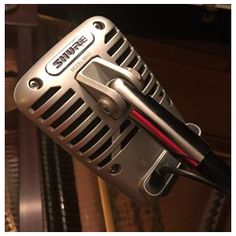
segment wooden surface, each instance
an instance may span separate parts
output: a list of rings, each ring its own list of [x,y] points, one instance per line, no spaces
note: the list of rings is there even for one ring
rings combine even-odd
[[[13,98],[13,94],[15,86],[17,82],[17,78],[10,76],[5,79],[5,111],[7,112],[12,111],[16,109],[16,106]],[[11,72],[11,74],[17,73],[16,53],[16,51],[12,48],[6,48],[5,69],[5,71],[6,73]]]
[[[18,4],[18,5],[15,10],[10,11],[5,14],[6,18],[5,19],[5,24],[7,25],[11,25],[16,26],[14,25],[23,26],[36,26],[37,24],[37,5],[35,4]]]
[[[180,177],[177,182],[173,187],[171,191],[167,197],[160,198],[160,208],[162,216],[163,223],[165,226],[165,231],[170,232],[193,232],[197,231],[201,218],[203,214],[206,203],[210,193],[211,189],[205,185],[185,178]]]
[[[73,160],[75,175],[75,180],[77,192],[77,197],[79,206],[81,225],[83,232],[105,232],[105,225],[101,203],[99,193],[97,178],[90,170],[78,161],[75,159]]]
[[[113,217],[112,213],[111,204],[109,196],[107,184],[106,183],[102,178],[98,177],[97,176],[98,185],[100,196],[101,203],[102,207],[104,220],[106,232],[115,232],[114,220]]]

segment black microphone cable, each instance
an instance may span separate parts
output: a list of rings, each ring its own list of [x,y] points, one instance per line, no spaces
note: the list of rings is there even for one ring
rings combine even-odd
[[[166,166],[163,166],[158,170],[159,174],[163,175],[168,174],[170,173],[179,175],[180,176],[189,178],[196,181],[200,182],[209,186],[225,194],[229,197],[231,193],[230,189],[231,188],[227,186],[223,186],[211,181],[203,175],[186,170],[179,168],[174,168]]]

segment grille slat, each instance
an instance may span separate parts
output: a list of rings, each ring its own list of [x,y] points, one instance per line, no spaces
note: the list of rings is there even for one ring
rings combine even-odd
[[[88,125],[86,125],[88,126],[73,139],[69,142],[73,145],[77,144],[80,141],[85,137],[101,122],[101,119],[97,117]]]
[[[109,155],[100,162],[96,165],[101,168],[107,165],[112,159],[112,155],[111,154]]]
[[[131,122],[122,133],[114,140],[112,140],[112,146],[106,147],[106,149],[102,148],[103,152],[99,152],[99,156],[97,152],[96,155],[92,155],[93,158],[90,160],[94,160],[93,163],[93,164],[97,164],[101,162],[104,158],[111,154],[112,154],[113,151],[117,149],[122,141],[131,133],[134,127],[134,124],[131,125]]]
[[[129,44],[127,40],[125,40],[121,47],[117,49],[117,51],[113,54],[112,59],[113,57],[114,61],[117,61],[127,49],[129,50],[128,47],[129,49]]]
[[[150,71],[146,65],[145,68],[142,74],[142,78],[145,80],[150,72]]]
[[[68,142],[68,143],[73,139],[81,132],[85,129],[86,129],[87,126],[96,118],[96,114],[92,113],[80,124],[69,134],[66,137],[65,136],[63,140],[66,142]]]
[[[108,133],[109,129],[109,128],[106,124],[97,134],[96,136],[95,136],[86,144],[79,150],[81,153],[84,153],[88,151],[93,147]]]
[[[83,103],[69,118],[70,119],[67,119],[59,126],[54,130],[52,129],[55,135],[60,136],[61,131],[62,132],[76,120],[88,107],[86,104],[87,103]]]
[[[145,66],[143,64],[139,69],[138,71],[141,76],[144,71],[145,69]]]
[[[74,102],[72,106],[71,106],[58,118],[50,125],[55,129],[63,123],[72,115],[84,104],[84,101],[80,98],[75,101],[77,102]]]
[[[72,89],[70,89],[61,97],[46,111],[40,116],[45,120],[49,118],[51,116],[69,100],[75,93]]]
[[[126,120],[121,124],[120,129],[120,133],[122,133],[131,123],[131,121],[127,119],[128,120]]]
[[[91,155],[89,157],[90,160],[94,160],[95,159],[105,152],[112,144],[112,138],[110,138],[100,147]]]
[[[62,132],[61,133],[62,136],[65,137],[69,134],[81,124],[92,112],[93,111],[89,108],[87,108],[75,121],[71,124]]]
[[[132,60],[127,66],[128,67],[134,68],[135,64],[136,65],[138,61],[138,57],[136,55]]]
[[[125,148],[135,135],[136,135],[140,128],[136,126],[131,130],[131,131],[125,138],[121,143],[121,150]]]
[[[124,60],[128,57],[131,52],[131,48],[129,46],[116,61],[117,64],[120,65],[124,62]]]
[[[55,87],[52,87],[41,96],[31,107],[34,111],[38,110],[41,106],[51,98],[52,98],[53,95],[56,94],[61,87],[59,86]]]
[[[148,76],[145,84],[146,84],[145,88],[143,90],[143,94],[146,95],[147,95],[156,82],[155,78],[151,75],[150,77]]]
[[[111,56],[113,56],[116,51],[121,47],[124,42],[124,40],[122,36],[108,51],[108,54]]]
[[[96,136],[99,131],[103,128],[104,124],[104,123],[102,120],[94,129],[90,131],[90,133],[86,135],[86,136],[73,146],[71,148],[76,151],[77,150],[78,150],[85,145],[92,139]],[[82,124],[81,126],[80,128],[79,126],[79,130],[76,130],[75,134],[79,134],[80,130],[83,130],[84,127],[81,127],[84,126]],[[73,138],[77,137],[75,136],[77,135],[73,135]],[[70,140],[71,140],[70,136],[69,139]],[[88,124],[84,124],[85,127],[85,125],[86,125]],[[66,138],[67,140],[67,137]]]
[[[137,71],[142,67],[143,63],[141,59],[139,58],[137,63],[134,67],[135,70]]]
[[[158,81],[157,82],[156,80],[157,87],[155,91],[152,96],[152,98],[158,101],[159,103],[162,99],[159,97],[160,85]],[[165,91],[164,93],[164,97],[166,95]]]
[[[124,67],[128,67],[128,66],[133,59],[135,58],[136,54],[135,50],[131,47],[130,46],[131,50],[131,51],[129,55],[127,55],[129,56],[125,58],[123,62],[122,62],[120,66]]]
[[[157,82],[155,82],[153,86],[149,92],[148,95],[153,96],[157,90],[158,86]]]
[[[54,122],[62,116],[62,114],[64,114],[78,99],[79,98],[75,95],[74,95],[61,107],[51,116],[46,120],[43,120],[44,125],[48,127],[50,127],[51,130],[54,129],[51,125],[52,125],[53,121]]]
[[[106,125],[96,134],[96,135],[79,150],[80,155],[84,155],[88,156],[92,154],[98,148],[104,143],[104,140],[109,133],[110,128]]]
[[[160,104],[161,103],[162,103],[166,96],[166,93],[164,89],[163,88],[159,88],[158,91],[156,91],[155,95],[154,93],[155,97],[158,97],[155,99],[158,99]]]
[[[105,37],[105,43],[108,43],[113,37],[117,32],[115,28],[114,28],[108,32]]]
[[[33,115],[35,119],[39,119],[42,122],[48,121],[51,117],[47,120],[46,118],[46,120],[42,118],[42,115],[49,109],[50,109],[51,106],[53,106],[53,104],[63,96],[65,92],[65,90],[61,88],[61,89],[56,92],[51,98],[46,101],[45,102],[45,103],[34,112]]]
[[[152,78],[151,74],[149,72],[149,74],[145,80],[144,83],[144,88],[146,88],[151,80]]]

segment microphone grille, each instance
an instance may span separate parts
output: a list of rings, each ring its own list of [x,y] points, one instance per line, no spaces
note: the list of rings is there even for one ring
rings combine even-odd
[[[31,105],[30,110],[31,114],[53,133],[54,139],[56,135],[58,140],[63,140],[63,145],[68,147],[78,154],[80,158],[87,157],[84,159],[89,162],[96,159],[96,165],[99,169],[105,166],[122,150],[126,147],[139,130],[139,127],[135,125],[132,121],[125,119],[115,133],[112,135],[109,126],[104,122],[102,118],[98,117],[91,107],[71,88],[65,91],[65,89],[60,86],[52,86]],[[131,67],[137,70],[143,77],[145,82],[144,93],[148,94],[148,90],[152,92],[157,83],[151,82],[155,80],[153,76],[141,58],[127,40],[120,32],[117,27],[113,27],[104,37],[104,42],[109,48],[107,52],[112,60],[117,64],[123,67]],[[153,84],[151,88],[149,83]]]

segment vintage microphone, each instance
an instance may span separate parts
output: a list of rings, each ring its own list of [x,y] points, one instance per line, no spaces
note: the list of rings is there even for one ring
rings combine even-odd
[[[213,154],[206,143],[199,138],[201,131],[198,126],[191,123],[186,124],[165,91],[139,55],[115,25],[109,20],[103,17],[97,16],[87,20],[67,35],[52,48],[21,78],[16,87],[14,95],[17,106],[24,114],[65,150],[83,163],[93,171],[135,201],[145,204],[153,202],[158,197],[166,192],[176,173],[185,175],[201,181],[228,193],[230,188],[230,168]],[[181,163],[199,171],[202,175],[197,175],[181,169]]]

